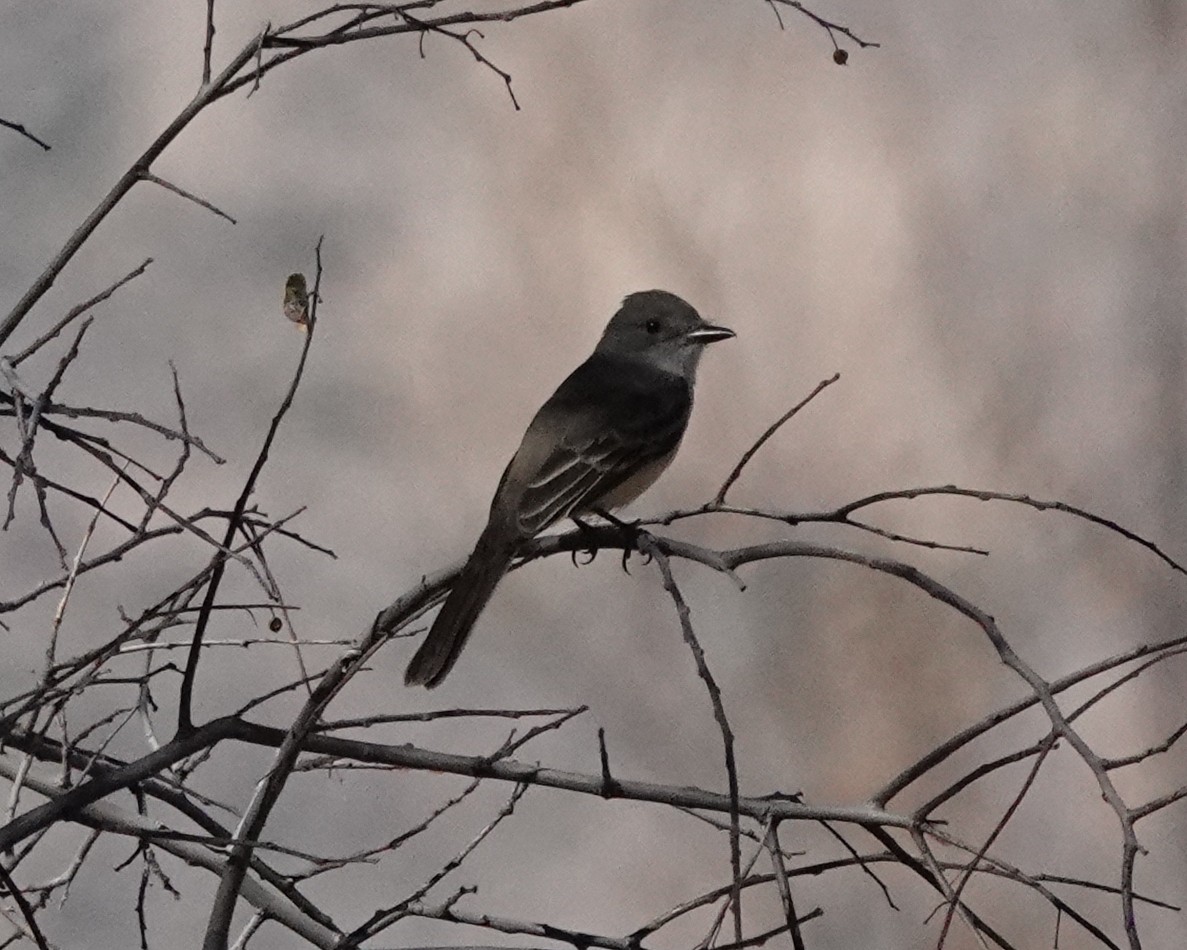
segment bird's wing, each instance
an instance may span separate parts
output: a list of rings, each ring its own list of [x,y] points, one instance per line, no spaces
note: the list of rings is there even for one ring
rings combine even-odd
[[[504,473],[491,512],[514,513],[521,536],[530,537],[564,517],[590,510],[604,497],[647,466],[671,454],[680,443],[692,407],[691,389],[685,379],[630,360],[595,353],[570,376],[536,414],[517,452]]]

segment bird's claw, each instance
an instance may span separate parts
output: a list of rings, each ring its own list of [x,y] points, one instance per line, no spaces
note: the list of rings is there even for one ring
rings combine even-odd
[[[592,547],[587,549],[575,549],[570,554],[572,564],[576,567],[584,566],[590,564],[595,560],[597,553],[597,549]],[[582,555],[586,556],[586,560],[579,560]]]
[[[595,542],[591,539],[588,548],[574,549],[571,553],[571,561],[575,567],[591,564],[595,560],[598,550]],[[597,533],[594,528],[575,516],[573,520],[579,533],[588,538]],[[583,562],[578,559],[583,554],[589,556]]]
[[[624,537],[624,544],[622,552],[621,565],[625,574],[630,574],[628,564],[631,554],[639,550],[639,537],[643,533],[637,522],[633,524],[620,523],[618,526]]]
[[[624,540],[622,559],[622,568],[626,574],[630,574],[628,564],[630,556],[633,552],[638,551],[643,555],[645,564],[652,560],[651,554],[640,545],[639,540],[646,532],[640,525],[640,521],[627,522],[617,518],[602,509],[594,512],[610,523],[620,531]]]
[[[604,510],[594,510],[594,513],[619,530],[623,538],[623,546],[621,564],[625,573],[630,574],[628,565],[631,554],[637,551],[643,556],[645,565],[653,560],[652,553],[639,543],[639,539],[646,534],[639,521],[627,522],[615,517]],[[571,553],[571,560],[574,566],[592,563],[599,551],[595,542],[591,537],[589,548],[574,549]],[[586,537],[596,536],[598,530],[575,516],[573,520],[579,532]],[[579,563],[580,554],[588,554],[588,559]]]

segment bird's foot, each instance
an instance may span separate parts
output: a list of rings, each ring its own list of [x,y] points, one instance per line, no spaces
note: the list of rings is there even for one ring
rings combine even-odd
[[[627,522],[617,518],[604,509],[595,509],[594,513],[608,522],[620,531],[624,541],[622,557],[622,569],[629,574],[628,563],[631,554],[635,551],[641,551],[645,559],[644,563],[650,562],[651,554],[643,550],[639,542],[646,532],[640,525],[640,521]]]
[[[571,560],[574,566],[588,565],[594,561],[598,552],[596,541],[596,529],[575,515],[572,519],[579,533],[590,542],[588,547],[576,549],[571,552]],[[583,555],[587,556],[584,561],[579,561],[579,557]]]

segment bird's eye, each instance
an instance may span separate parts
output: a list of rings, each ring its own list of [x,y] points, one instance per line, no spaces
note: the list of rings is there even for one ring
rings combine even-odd
[[[649,319],[645,325],[645,329],[648,334],[654,335],[660,332],[661,326],[660,321],[656,319]]]

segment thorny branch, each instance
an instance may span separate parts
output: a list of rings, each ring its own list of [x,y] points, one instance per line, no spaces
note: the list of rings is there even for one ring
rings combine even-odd
[[[709,667],[691,621],[691,613],[676,583],[668,556],[646,535],[641,535],[640,547],[643,553],[651,556],[660,570],[664,586],[672,600],[680,623],[682,635],[693,656],[698,675],[706,686],[717,724],[722,736],[726,772],[731,805],[729,835],[731,868],[734,885],[731,901],[736,942],[743,941],[743,923],[741,901],[741,877],[739,814],[736,805],[740,794],[735,754],[735,739],[725,711],[720,689]]]
[[[585,3],[590,0],[543,0],[518,4],[512,2],[493,10],[433,14],[443,0],[412,0],[406,3],[334,3],[281,26],[268,25],[244,44],[217,75],[213,75],[214,38],[216,34],[214,0],[207,0],[206,25],[201,86],[193,99],[133,163],[68,240],[0,324],[0,347],[6,342],[106,216],[138,182],[150,179],[226,217],[230,217],[202,198],[169,185],[152,173],[152,165],[197,116],[212,104],[246,87],[253,92],[267,73],[314,50],[408,34],[422,37],[431,33],[460,43],[478,62],[503,80],[514,106],[518,108],[510,76],[475,46],[476,28],[482,24],[504,24]],[[842,34],[863,48],[878,45],[858,38],[850,29],[816,15],[795,0],[777,0],[792,6],[818,24],[836,44],[835,34]],[[4,121],[4,125],[28,135],[22,127]]]
[[[1187,790],[1175,789],[1132,806],[1121,798],[1108,775],[1112,770],[1141,763],[1170,749],[1187,730],[1186,722],[1147,749],[1125,756],[1100,757],[1073,725],[1087,711],[1105,702],[1145,669],[1187,653],[1187,637],[1135,648],[1059,679],[1044,680],[1016,655],[992,619],[943,584],[904,562],[789,538],[730,549],[711,549],[648,533],[641,542],[659,568],[710,694],[727,751],[727,793],[606,777],[608,759],[588,773],[564,772],[509,758],[516,749],[584,710],[448,710],[325,721],[322,713],[366,668],[375,652],[392,636],[404,634],[447,590],[453,571],[427,577],[389,608],[322,673],[301,675],[294,685],[310,682],[313,691],[287,731],[251,723],[244,712],[186,728],[136,759],[117,759],[104,750],[130,719],[109,715],[111,735],[92,745],[89,729],[56,743],[47,737],[45,725],[100,683],[120,681],[107,668],[132,647],[143,647],[144,673],[122,680],[140,691],[169,667],[163,634],[175,627],[190,630],[187,650],[198,658],[216,644],[203,638],[200,625],[217,609],[254,610],[253,604],[217,604],[212,594],[222,551],[257,559],[265,604],[279,604],[279,586],[265,560],[265,539],[285,536],[245,508],[292,395],[291,387],[236,505],[228,512],[201,512],[198,517],[223,519],[228,526],[210,564],[98,649],[64,659],[52,656],[35,689],[0,703],[6,746],[24,756],[24,766],[1,770],[15,785],[46,797],[45,803],[13,814],[0,831],[0,848],[19,855],[14,873],[55,823],[90,816],[84,823],[111,834],[128,827],[94,812],[121,790],[133,790],[175,815],[135,834],[220,876],[224,883],[208,937],[209,947],[230,943],[228,914],[240,897],[318,946],[348,946],[410,915],[461,921],[475,917],[455,905],[426,905],[430,889],[470,854],[465,849],[409,899],[381,913],[349,937],[299,892],[297,882],[391,854],[469,797],[453,798],[413,830],[346,858],[305,854],[310,869],[283,883],[262,852],[302,853],[262,839],[269,816],[294,771],[369,767],[462,776],[513,783],[519,791],[536,785],[611,801],[628,800],[725,815],[731,839],[731,883],[707,901],[735,917],[734,946],[748,945],[768,935],[748,936],[740,900],[742,889],[773,885],[785,912],[780,931],[807,946],[806,924],[819,915],[796,916],[791,882],[799,876],[898,861],[908,865],[974,931],[998,946],[1012,945],[962,897],[972,876],[992,873],[1036,894],[1103,946],[1115,945],[1090,914],[1048,887],[1058,876],[1020,868],[997,851],[999,832],[1026,797],[1028,778],[992,834],[978,843],[937,822],[936,811],[1016,762],[1031,760],[1031,776],[1037,776],[1056,738],[1065,740],[1090,768],[1125,831],[1121,884],[1058,878],[1063,885],[1117,895],[1131,946],[1140,945],[1134,907],[1141,902],[1166,909],[1167,903],[1135,893],[1136,822],[1184,799]],[[844,561],[899,578],[976,622],[1002,658],[1028,685],[1032,693],[958,733],[871,796],[870,806],[847,808],[803,802],[793,796],[743,794],[721,692],[697,643],[690,612],[672,573],[672,559],[684,559],[738,579],[744,567],[763,561],[806,557]],[[542,723],[487,756],[469,756],[327,735],[332,730],[393,727],[412,718],[542,716]],[[213,821],[207,810],[223,805],[190,797],[192,776],[226,742],[275,749],[277,755],[255,801],[234,832]],[[1036,706],[1044,710],[1051,727],[1046,738],[970,767],[934,791],[921,807],[905,814],[887,808],[907,787],[934,780],[939,765]],[[851,826],[871,835],[885,850],[865,853],[845,841],[843,857],[811,862],[773,852],[779,823],[808,821]],[[537,539],[524,550],[520,565],[587,546],[619,547],[626,543],[619,529],[608,527]],[[916,489],[871,496],[822,515],[778,516],[791,529],[814,518],[844,525],[850,512],[885,499],[948,494],[1027,503],[1029,498],[963,490]],[[762,880],[741,867],[738,843],[743,835],[765,841],[774,872]],[[72,789],[36,780],[28,765],[35,762],[75,762]],[[1055,503],[1040,505],[1112,530],[1165,558],[1155,544],[1094,514]],[[771,511],[711,505],[659,519],[655,524],[721,511],[769,522]],[[111,553],[77,559],[64,581],[119,562]],[[1095,694],[1066,713],[1057,700],[1067,689],[1096,682]],[[491,928],[531,934],[532,926],[479,915]],[[960,863],[941,859],[940,847],[958,848],[969,857]],[[141,531],[141,543],[162,539],[181,529]],[[183,453],[193,443],[179,400]],[[202,824],[197,836],[176,826],[179,816]],[[743,458],[748,461],[777,428],[772,426]],[[588,945],[617,946],[622,938],[604,935]],[[913,850],[887,837],[892,831],[908,836]],[[152,874],[152,849],[144,849],[145,874]],[[195,627],[181,618],[197,612]],[[96,500],[96,515],[110,503]],[[35,419],[26,411],[26,434]]]

